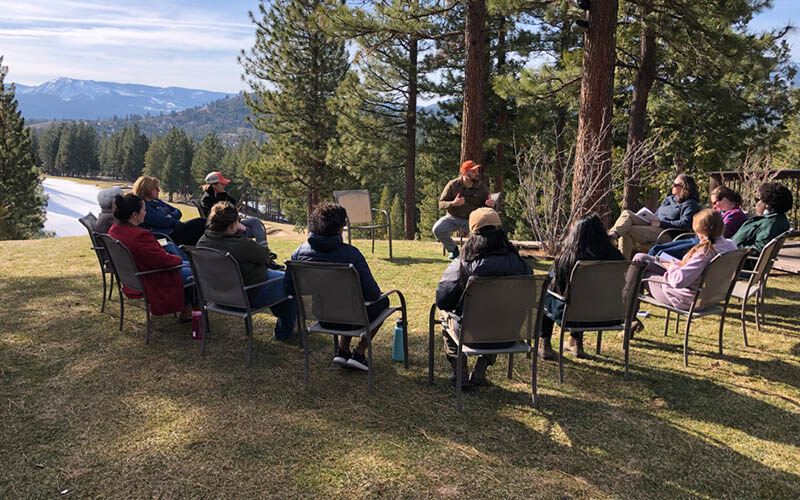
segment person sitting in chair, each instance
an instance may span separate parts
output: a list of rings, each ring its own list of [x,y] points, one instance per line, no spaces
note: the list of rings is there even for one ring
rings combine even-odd
[[[201,204],[210,217],[211,208],[217,203],[222,202],[230,202],[235,208],[238,201],[226,192],[226,187],[231,181],[227,179],[219,172],[214,171],[208,174],[205,178],[206,183],[202,188],[204,193],[201,199]],[[257,218],[244,218],[239,222],[244,229],[243,230],[246,235],[255,239],[257,243],[267,246],[267,237],[262,223]]]
[[[159,199],[160,182],[157,178],[149,176],[140,176],[134,184],[133,193],[142,198],[147,206],[147,212],[142,227],[151,231],[162,233],[170,236],[177,245],[196,245],[205,228],[205,219],[197,217],[186,222],[181,222],[182,214],[180,210]]]
[[[219,202],[212,206],[207,222],[207,229],[198,242],[197,247],[206,247],[230,253],[239,264],[245,286],[277,278],[282,279],[247,291],[251,309],[257,309],[287,297],[283,287],[284,272],[268,269],[270,254],[268,247],[259,244],[245,235],[239,221],[239,215],[234,205],[229,202]],[[291,337],[295,320],[295,301],[285,300],[269,308],[277,319],[273,336],[280,341]]]
[[[469,229],[473,234],[463,247],[463,254],[451,262],[441,279],[436,290],[436,303],[439,310],[453,312],[455,316],[448,314],[446,319],[453,330],[459,332],[459,317],[462,312],[462,296],[468,280],[472,276],[512,276],[533,274],[531,267],[520,257],[518,251],[509,241],[503,229],[499,214],[491,208],[478,208],[469,215]],[[496,355],[479,355],[472,372],[467,376],[468,369],[466,355],[462,354],[462,386],[475,385],[484,385],[486,381],[486,369],[496,361]],[[457,359],[458,346],[447,333],[443,331],[445,354],[452,367],[450,382],[455,386],[457,379]],[[489,348],[501,348],[508,347],[514,343],[492,343]],[[467,344],[475,348],[488,347],[481,344]]]
[[[373,303],[367,306],[368,319],[370,323],[376,319],[383,310],[389,307],[389,301],[387,297],[377,300],[382,293],[371,272],[364,257],[357,248],[343,242],[342,235],[346,223],[347,213],[343,207],[334,203],[322,202],[312,212],[308,222],[309,233],[308,240],[300,245],[291,256],[290,260],[352,264],[359,275],[361,286],[365,300]],[[365,354],[368,344],[367,339],[361,339],[355,348],[350,352],[350,336],[339,336],[339,342],[332,362],[339,366],[368,371],[368,362]],[[358,326],[320,322],[321,327],[336,330],[354,330]],[[294,295],[294,286],[289,272],[284,275],[284,289],[288,295]],[[373,338],[381,326],[379,325],[370,334]]]
[[[746,221],[733,236],[733,240],[739,248],[751,247],[751,255],[758,256],[769,241],[791,228],[785,213],[792,208],[793,196],[789,189],[777,182],[768,182],[760,185],[758,189],[758,196],[755,210],[757,215]]]
[[[468,159],[461,165],[459,177],[448,182],[440,196],[439,203],[439,209],[446,209],[447,214],[438,220],[433,227],[433,233],[449,253],[448,259],[455,259],[459,254],[458,248],[450,235],[457,230],[468,231],[469,225],[468,219],[472,211],[484,206],[494,207],[494,201],[491,197],[487,186],[481,179],[480,170],[482,166]]]
[[[95,226],[95,232],[102,234],[106,234],[109,230],[115,221],[113,216],[114,206],[114,200],[117,195],[124,195],[123,190],[119,187],[115,186],[110,188],[104,189],[98,192],[97,198],[101,211],[97,218]]]

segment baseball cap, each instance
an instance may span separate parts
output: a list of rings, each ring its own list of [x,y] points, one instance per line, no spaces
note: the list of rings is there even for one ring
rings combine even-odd
[[[485,207],[474,210],[469,217],[469,227],[471,232],[475,233],[482,228],[488,226],[493,226],[497,228],[501,228],[502,224],[500,216],[493,208]]]
[[[466,160],[468,161],[463,162],[461,166],[460,170],[462,174],[466,172],[468,170],[472,170],[483,167],[479,164],[477,164],[471,160]]]
[[[231,181],[225,178],[220,172],[216,171],[208,174],[205,178],[205,183],[210,184],[218,183],[227,184]]]

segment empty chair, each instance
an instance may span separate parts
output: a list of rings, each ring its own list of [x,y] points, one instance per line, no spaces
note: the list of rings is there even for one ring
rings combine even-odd
[[[760,324],[763,319],[763,305],[768,277],[774,263],[789,234],[788,230],[770,241],[762,250],[758,257],[748,255],[747,259],[754,260],[755,264],[752,270],[741,270],[740,274],[748,277],[747,281],[737,281],[730,295],[742,301],[741,315],[742,329],[745,345],[748,345],[745,320],[745,310],[747,302],[751,297],[755,297],[754,311],[757,330],[760,331]]]
[[[110,298],[113,293],[114,277],[113,269],[106,251],[98,237],[98,233],[95,232],[96,220],[95,216],[90,212],[85,216],[78,219],[88,231],[92,245],[92,250],[94,250],[99,262],[103,284],[103,297],[101,307],[101,312],[103,312],[106,304],[106,300]],[[106,279],[106,274],[109,274],[109,280]]]
[[[209,332],[208,311],[244,319],[249,344],[247,360],[247,366],[251,367],[254,339],[252,324],[252,316],[288,299],[283,298],[273,303],[252,310],[247,291],[271,283],[283,282],[283,276],[245,286],[239,262],[229,253],[211,248],[182,246],[189,257],[200,303],[203,311],[204,331],[201,344],[201,354],[205,354],[205,348]]]
[[[577,261],[570,274],[569,282],[563,295],[548,289],[548,294],[564,303],[562,317],[550,318],[560,326],[559,351],[559,381],[563,383],[563,348],[564,332],[576,332],[597,331],[596,354],[600,353],[603,331],[611,330],[624,332],[623,346],[625,362],[624,378],[629,378],[629,348],[631,333],[631,324],[635,318],[638,294],[645,267],[643,263],[627,261]]]
[[[684,366],[688,366],[688,341],[692,319],[715,314],[720,314],[719,335],[719,353],[722,354],[723,344],[724,317],[735,282],[749,249],[740,249],[724,253],[717,254],[704,269],[696,287],[686,287],[692,294],[691,304],[688,310],[681,309],[660,301],[649,295],[639,294],[640,301],[662,308],[666,310],[665,335],[667,335],[670,313],[674,312],[679,316],[687,316],[683,345],[683,354]],[[666,284],[667,282],[659,278],[645,278],[643,282]]]
[[[365,301],[358,272],[352,264],[290,260],[285,262],[292,280],[299,318],[299,328],[305,353],[304,378],[308,382],[309,370],[309,348],[308,333],[318,333],[332,335],[334,339],[334,349],[336,349],[339,335],[361,338],[367,341],[368,391],[371,395],[373,388],[373,353],[371,332],[378,328],[390,315],[400,311],[403,333],[404,367],[408,369],[407,315],[405,298],[399,290],[391,290],[382,294],[374,301],[369,302]],[[367,306],[396,293],[401,305],[383,309],[372,322],[369,321]],[[351,330],[326,329],[321,323],[328,323],[354,326]]]
[[[192,204],[198,211],[199,216],[203,218],[207,218],[208,216],[208,210],[205,208],[200,200],[192,200],[191,202]]]
[[[336,203],[344,207],[347,213],[347,222],[348,244],[351,244],[351,234],[352,230],[370,230],[372,241],[372,251],[374,254],[375,238],[375,229],[387,228],[389,244],[389,258],[392,259],[392,240],[391,221],[389,213],[385,210],[372,208],[369,192],[368,190],[347,190],[343,191],[334,191],[334,196]],[[386,219],[386,224],[376,224],[373,218],[373,212],[378,212],[383,213]],[[352,227],[355,224],[367,224],[362,226]]]
[[[548,286],[550,278],[545,276],[522,275],[514,276],[470,277],[463,294],[463,311],[461,317],[449,312],[442,320],[437,320],[435,303],[430,307],[429,324],[429,339],[428,380],[432,385],[434,378],[434,324],[440,324],[443,330],[458,345],[456,377],[457,409],[460,413],[463,409],[462,394],[462,364],[466,355],[491,355],[509,353],[508,378],[513,376],[513,353],[535,353],[538,348],[539,336],[543,306],[541,291]],[[537,356],[533,355],[531,370],[531,386],[532,404],[536,406],[536,372]],[[534,329],[536,333],[533,347],[532,344]],[[498,344],[498,348],[492,348],[491,344]],[[480,344],[481,348],[469,346]],[[449,317],[456,321],[447,321]]]

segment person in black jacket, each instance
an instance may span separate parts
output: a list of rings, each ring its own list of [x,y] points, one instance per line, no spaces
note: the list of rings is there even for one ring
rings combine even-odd
[[[601,260],[624,260],[622,255],[618,249],[614,247],[598,215],[590,212],[575,223],[561,245],[561,251],[555,260],[550,273],[552,277],[551,289],[558,294],[563,294],[566,290],[570,275],[576,262],[580,260],[586,261]],[[560,319],[563,315],[564,302],[548,294],[545,300],[546,313],[542,319],[542,330],[539,355],[545,359],[556,359],[556,355],[551,346],[551,339],[553,331],[554,320],[560,323]],[[578,358],[586,357],[583,347],[583,338],[582,333],[571,333],[569,349]],[[595,326],[608,326],[605,324],[599,324]],[[618,320],[610,323],[617,324]]]
[[[469,214],[469,227],[472,235],[464,245],[462,254],[450,263],[438,285],[436,292],[436,304],[439,309],[460,315],[462,311],[462,296],[469,276],[496,276],[529,275],[533,273],[532,269],[519,255],[518,251],[509,241],[503,230],[499,214],[491,208],[479,208]],[[462,385],[482,385],[486,383],[485,373],[488,366],[494,363],[497,355],[479,356],[471,374],[467,377],[467,363],[466,356],[462,354]],[[444,337],[445,354],[453,369],[450,379],[451,383],[455,385],[457,378],[457,345],[445,332]],[[452,316],[448,316],[451,327],[458,331],[459,326]],[[502,343],[492,343],[491,347],[496,348],[509,347]],[[472,347],[481,348],[481,344],[467,344]]]
[[[624,210],[610,230],[608,235],[617,242],[620,250],[626,259],[631,259],[635,245],[648,245],[655,243],[662,230],[669,229],[680,229],[686,232],[691,232],[693,216],[701,209],[696,182],[692,176],[685,174],[679,174],[673,181],[671,189],[671,195],[665,198],[656,212],[657,219],[649,223],[630,210]]]
[[[227,184],[231,182],[223,176],[220,172],[211,172],[205,178],[206,183],[202,188],[204,193],[200,201],[207,214],[210,214],[212,208],[216,203],[223,202],[230,202],[234,207],[237,206],[237,200],[229,195],[225,190]],[[267,245],[267,237],[262,223],[257,218],[243,218],[240,222],[245,228],[245,235],[255,238],[256,242],[265,246]]]
[[[358,273],[365,301],[374,302],[366,307],[369,322],[374,321],[383,310],[389,307],[389,300],[386,296],[378,300],[382,293],[371,272],[364,257],[358,249],[348,244],[343,243],[342,234],[347,218],[346,210],[336,203],[322,202],[314,209],[309,219],[309,234],[307,242],[302,243],[291,256],[290,260],[341,263],[352,264]],[[365,354],[368,344],[366,339],[361,339],[355,349],[350,351],[351,336],[339,336],[339,341],[333,361],[338,366],[368,371],[368,364]],[[321,327],[337,330],[353,330],[358,326],[321,322]],[[294,287],[290,272],[284,275],[284,289],[287,295],[294,295]],[[379,325],[370,334],[373,338],[382,325]]]

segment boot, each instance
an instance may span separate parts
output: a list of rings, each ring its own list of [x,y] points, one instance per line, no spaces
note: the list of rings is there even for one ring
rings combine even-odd
[[[557,355],[552,348],[551,341],[552,337],[541,337],[540,339],[539,350],[538,355],[544,360],[557,360]]]
[[[462,376],[461,378],[462,382],[461,386],[464,388],[470,386],[470,379],[468,370],[467,365],[467,356],[462,354],[462,363],[461,372]],[[449,357],[447,358],[451,365],[452,371],[449,377],[450,382],[455,388],[457,381],[457,357]]]
[[[491,365],[493,361],[490,356],[482,355],[479,356],[471,373],[469,379],[472,384],[478,386],[487,385],[486,376],[486,368]]]
[[[583,334],[581,333],[576,337],[570,337],[569,348],[572,353],[576,358],[583,359],[588,358],[588,357],[584,350],[583,345]]]

